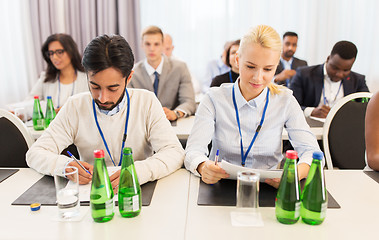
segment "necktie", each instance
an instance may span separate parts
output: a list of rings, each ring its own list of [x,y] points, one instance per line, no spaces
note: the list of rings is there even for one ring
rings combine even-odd
[[[154,92],[157,97],[158,88],[159,78],[158,74],[159,75],[155,70],[154,74],[155,76],[154,85],[153,83],[154,91]]]

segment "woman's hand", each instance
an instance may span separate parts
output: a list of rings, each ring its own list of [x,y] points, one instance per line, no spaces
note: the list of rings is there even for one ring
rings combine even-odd
[[[229,174],[226,173],[225,170],[220,167],[220,166],[217,165],[216,166],[214,161],[206,160],[208,161],[203,162],[198,166],[197,170],[200,174],[202,178],[203,182],[207,183],[208,184],[212,184],[217,183],[220,179],[229,177]]]

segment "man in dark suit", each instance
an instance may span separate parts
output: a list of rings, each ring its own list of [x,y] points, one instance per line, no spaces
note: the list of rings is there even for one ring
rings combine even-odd
[[[145,29],[142,34],[142,47],[147,58],[137,63],[134,68],[134,73],[129,85],[129,87],[146,89],[154,92],[161,103],[164,111],[168,120],[173,121],[185,116],[191,115],[196,111],[196,106],[193,87],[190,74],[186,64],[184,62],[163,56],[163,33],[161,29],[155,26],[150,26]]]
[[[276,70],[274,81],[275,83],[289,87],[292,78],[296,73],[296,68],[303,66],[307,66],[307,62],[298,58],[294,57],[297,48],[298,36],[295,32],[286,32],[283,36],[283,49],[279,64]]]
[[[333,105],[340,99],[347,95],[357,92],[368,92],[369,90],[365,81],[365,76],[351,71],[353,65],[357,54],[357,49],[355,45],[348,41],[340,41],[335,44],[329,56],[324,64],[317,65],[298,69],[296,74],[292,80],[290,88],[304,111],[304,115],[307,117],[312,116],[321,118],[325,118]]]

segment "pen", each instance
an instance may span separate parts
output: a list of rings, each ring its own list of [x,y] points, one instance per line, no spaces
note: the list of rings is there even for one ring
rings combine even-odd
[[[215,165],[217,165],[219,156],[219,149],[217,149],[215,159]]]
[[[79,164],[80,167],[84,170],[91,175],[93,175],[79,162],[78,158],[77,160],[76,158],[71,152],[67,151],[67,152],[72,159]]]

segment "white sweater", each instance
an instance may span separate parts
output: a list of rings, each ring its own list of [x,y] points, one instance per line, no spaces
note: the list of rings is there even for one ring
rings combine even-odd
[[[137,89],[128,89],[130,97],[130,113],[127,136],[125,147],[131,147],[140,184],[167,176],[182,166],[184,158],[184,152],[170,124],[165,115],[161,105],[153,93],[145,90]],[[93,153],[95,149],[103,149],[105,154],[105,161],[107,166],[114,166],[107,152],[95,122],[93,111],[91,94],[87,92],[70,97],[49,127],[43,134],[32,146],[26,154],[26,160],[29,166],[42,173],[53,175],[55,169],[61,169],[71,159],[59,154],[68,146],[73,143],[77,146],[81,160],[93,164],[94,160]],[[117,165],[120,160],[121,149],[127,110],[127,99],[123,107],[116,115],[108,116],[102,113],[96,108],[98,121],[107,143],[113,159]]]

